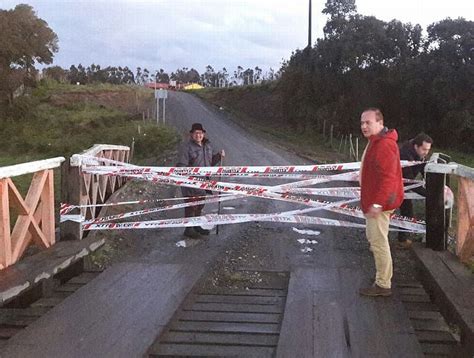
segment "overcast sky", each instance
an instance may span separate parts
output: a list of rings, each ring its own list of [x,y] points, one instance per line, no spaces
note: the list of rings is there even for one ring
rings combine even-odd
[[[194,67],[201,73],[209,63],[217,70],[226,67],[231,74],[237,66],[279,69],[282,59],[288,59],[292,51],[306,46],[307,36],[308,0],[73,0],[0,0],[0,9],[10,9],[21,3],[27,3],[34,8],[38,16],[46,21],[59,37],[59,51],[55,56],[54,64],[67,68],[73,64],[89,65],[93,63],[103,65],[129,66],[133,69],[139,66],[153,70],[162,68],[170,72],[182,67]],[[356,0],[358,14],[371,15],[386,21],[395,18],[404,22],[418,23],[423,27],[447,17],[456,18],[462,16],[471,21],[474,13],[474,0]],[[313,41],[322,35],[322,29],[327,19],[321,12],[326,0],[313,0]]]

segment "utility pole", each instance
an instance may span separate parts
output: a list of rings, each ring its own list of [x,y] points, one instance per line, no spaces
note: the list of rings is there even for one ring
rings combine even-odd
[[[312,30],[312,0],[309,0],[309,14],[308,31],[308,48],[310,49],[312,46],[311,34]]]

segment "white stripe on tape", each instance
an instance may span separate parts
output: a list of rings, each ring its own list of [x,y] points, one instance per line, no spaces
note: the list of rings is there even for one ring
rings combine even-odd
[[[321,171],[329,171],[360,170],[360,162],[312,165],[280,166],[241,166],[209,167],[145,167],[137,166],[102,158],[89,158],[84,162],[93,165],[82,170],[99,172],[119,175],[140,174],[149,174],[151,173],[164,175],[171,174],[185,176],[251,176],[258,174],[275,175],[298,174],[306,174],[315,173]],[[423,162],[419,162],[401,161],[402,167],[417,165]],[[111,166],[101,166],[100,161],[109,164],[114,164]]]

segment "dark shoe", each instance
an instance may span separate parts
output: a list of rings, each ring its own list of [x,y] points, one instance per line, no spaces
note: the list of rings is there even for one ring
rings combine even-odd
[[[395,245],[396,249],[403,250],[410,249],[412,246],[412,240],[406,239],[408,240],[402,241],[397,241]]]
[[[201,227],[200,226],[196,226],[195,228],[194,226],[194,230],[200,234],[203,235],[208,235],[210,234],[210,230],[204,229]]]
[[[192,227],[186,227],[184,231],[184,236],[188,237],[189,238],[195,239],[199,238],[199,233]]]
[[[374,283],[372,286],[366,288],[362,288],[359,290],[359,294],[365,296],[375,297],[378,296],[384,296],[384,297],[393,295],[391,289],[383,288]]]

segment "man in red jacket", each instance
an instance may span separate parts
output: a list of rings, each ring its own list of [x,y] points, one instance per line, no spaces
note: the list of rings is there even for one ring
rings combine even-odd
[[[375,282],[372,286],[360,289],[360,294],[367,296],[391,296],[391,280],[393,273],[393,267],[388,238],[390,217],[394,210],[400,206],[404,197],[404,193],[399,151],[397,144],[398,136],[396,130],[384,128],[383,115],[378,108],[368,108],[361,114],[361,131],[368,140],[368,144],[364,152],[362,159],[360,176],[361,192],[361,206],[366,218],[366,233],[375,262],[376,272]]]

